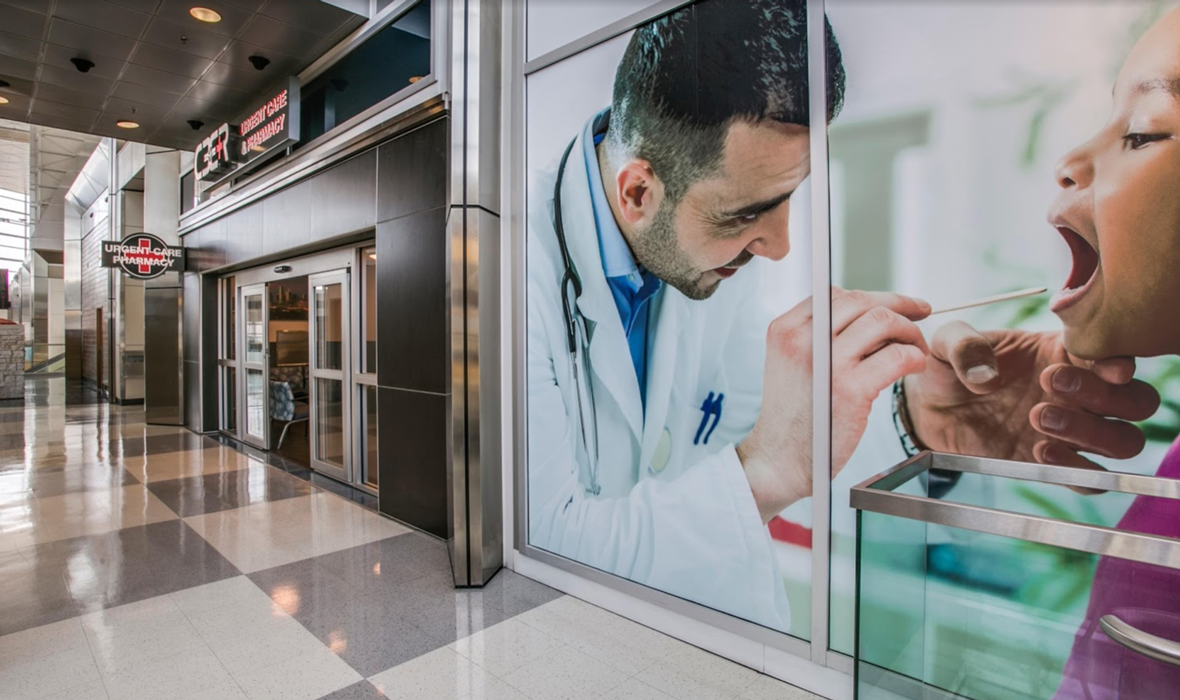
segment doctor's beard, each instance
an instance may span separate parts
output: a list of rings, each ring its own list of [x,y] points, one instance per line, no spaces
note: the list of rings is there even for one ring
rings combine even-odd
[[[707,271],[698,270],[686,252],[680,247],[674,221],[677,207],[666,205],[659,208],[650,226],[632,240],[632,251],[638,263],[664,282],[676,289],[690,299],[697,300],[707,299],[718,289],[721,279],[705,287],[703,281]],[[752,259],[753,255],[747,251],[743,252],[726,267],[740,267]]]

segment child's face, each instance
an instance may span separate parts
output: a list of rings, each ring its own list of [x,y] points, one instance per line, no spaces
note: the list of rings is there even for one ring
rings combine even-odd
[[[1050,222],[1061,231],[1073,253],[1073,269],[1064,289],[1054,297],[1051,308],[1065,324],[1065,348],[1079,357],[1094,359],[1117,356],[1149,356],[1180,353],[1180,10],[1175,10],[1155,25],[1136,45],[1126,61],[1115,84],[1113,110],[1107,124],[1093,138],[1066,155],[1057,167],[1057,180],[1062,189],[1051,210]]]

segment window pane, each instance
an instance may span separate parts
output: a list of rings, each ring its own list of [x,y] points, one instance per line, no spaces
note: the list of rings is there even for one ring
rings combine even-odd
[[[361,439],[362,443],[361,456],[365,483],[375,488],[379,486],[377,419],[377,388],[373,386],[361,386],[361,414],[362,428]]]
[[[300,145],[305,144],[411,84],[431,71],[430,59],[431,3],[427,0],[419,4],[393,23],[379,32],[323,74],[302,88]]]

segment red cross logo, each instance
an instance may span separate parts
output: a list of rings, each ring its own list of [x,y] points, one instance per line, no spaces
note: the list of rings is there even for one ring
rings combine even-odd
[[[139,249],[136,257],[142,260],[155,261],[164,261],[164,256],[160,253],[151,250],[151,240],[146,238],[140,238],[137,245]],[[140,274],[150,274],[152,271],[150,262],[146,263],[139,263],[138,270]]]

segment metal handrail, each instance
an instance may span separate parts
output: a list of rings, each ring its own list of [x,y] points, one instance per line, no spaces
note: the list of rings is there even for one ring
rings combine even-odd
[[[1031,481],[1068,487],[1085,488],[1180,500],[1180,481],[1163,478],[1007,461],[938,453],[924,452],[854,487],[851,493],[851,506],[860,510],[1017,539],[1176,569],[1180,569],[1180,539],[1123,531],[1111,528],[897,493],[891,491],[928,470],[970,473]]]
[[[1134,652],[1152,659],[1174,666],[1180,667],[1180,643],[1150,634],[1138,629],[1122,620],[1112,613],[1100,617],[1099,624],[1106,635],[1117,643]]]

